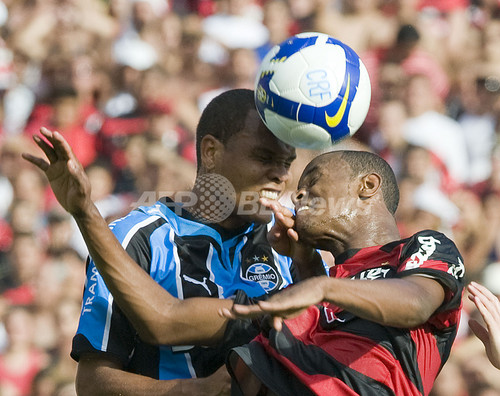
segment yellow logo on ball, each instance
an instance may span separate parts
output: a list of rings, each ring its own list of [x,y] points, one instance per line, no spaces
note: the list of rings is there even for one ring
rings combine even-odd
[[[331,128],[338,126],[342,119],[346,110],[348,97],[349,96],[350,86],[350,76],[348,75],[347,85],[345,94],[344,95],[340,106],[336,114],[332,116],[329,116],[327,112],[325,110],[325,117],[327,125]]]

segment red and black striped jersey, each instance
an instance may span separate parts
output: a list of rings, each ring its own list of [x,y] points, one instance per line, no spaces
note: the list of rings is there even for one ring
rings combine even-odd
[[[325,395],[428,395],[437,375],[448,358],[452,344],[455,338],[460,317],[465,271],[461,256],[453,242],[439,232],[426,230],[418,233],[409,238],[384,245],[348,251],[338,257],[330,272],[330,277],[372,280],[403,277],[416,274],[433,278],[440,282],[445,290],[445,301],[424,325],[413,328],[398,328],[381,325],[358,317],[329,303],[325,303],[311,307],[297,318],[286,320],[282,331],[262,333],[248,345],[233,350],[263,383],[272,391],[280,395],[312,394]]]

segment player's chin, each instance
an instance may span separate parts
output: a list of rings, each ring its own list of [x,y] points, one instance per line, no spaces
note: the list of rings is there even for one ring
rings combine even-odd
[[[241,205],[235,209],[238,216],[248,222],[254,223],[263,224],[269,223],[272,219],[272,210],[264,206],[258,202],[251,202]]]
[[[259,224],[266,224],[272,221],[272,213],[267,211],[265,212],[255,213],[247,216],[247,218],[249,222],[251,222]]]
[[[314,232],[311,228],[308,222],[304,221],[306,219],[297,216],[294,228],[297,233],[299,237],[300,242],[313,246],[316,246],[316,240]]]
[[[259,210],[254,211],[254,212],[243,215],[248,222],[253,223],[262,224],[266,224],[270,222],[272,220],[273,216],[271,211],[265,207],[260,205],[259,206]]]

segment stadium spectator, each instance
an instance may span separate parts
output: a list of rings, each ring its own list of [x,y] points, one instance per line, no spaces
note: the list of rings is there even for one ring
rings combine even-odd
[[[260,8],[256,2],[252,0],[221,0],[216,3],[216,10],[213,14],[203,19],[202,26],[204,36],[200,47],[199,58],[206,62],[216,64],[222,64],[226,62],[228,58],[228,50],[239,48],[255,49],[267,42],[269,35],[267,28],[262,23],[262,13]]]
[[[461,105],[457,119],[462,127],[467,149],[469,168],[468,178],[465,182],[473,188],[478,188],[491,176],[492,157],[496,139],[495,129],[497,122],[494,109],[496,97],[495,91],[490,91],[488,79],[492,77],[478,75],[477,72],[464,71],[462,78],[460,79],[461,99]]]
[[[256,49],[259,59],[262,60],[271,48],[285,40],[294,33],[293,28],[293,20],[288,2],[285,0],[271,0],[264,3],[263,8],[263,23],[268,30],[269,34],[269,37],[267,42]]]
[[[468,39],[471,35],[471,25],[468,20],[468,8],[473,2],[466,0],[440,0],[436,1],[430,0],[415,0],[417,1],[398,2],[398,9],[399,19],[406,23],[414,24],[418,30],[422,35],[422,45],[440,64],[445,65],[447,72],[451,75],[456,68],[460,66],[467,54],[467,48]]]
[[[344,42],[349,42],[351,47],[359,54],[363,57],[366,51],[373,49],[385,48],[389,47],[394,40],[396,34],[398,23],[394,15],[386,11],[383,7],[383,1],[377,0],[341,0],[336,8],[329,1],[317,1],[320,7],[316,15],[316,22],[315,27],[320,31],[331,35]]]
[[[6,312],[3,319],[7,333],[8,348],[0,354],[0,392],[2,395],[25,396],[29,396],[32,382],[34,378],[40,370],[44,368],[49,359],[41,348],[36,347],[34,340],[35,327],[32,312],[29,308],[22,306],[18,306],[12,305]]]
[[[439,185],[447,193],[468,180],[468,160],[464,136],[460,124],[444,113],[443,103],[427,76],[419,74],[411,77],[407,83],[405,101],[409,117],[403,128],[405,140],[410,144],[421,146],[427,149],[441,162],[442,168]]]
[[[380,105],[378,118],[377,127],[373,132],[370,138],[369,146],[389,163],[398,178],[402,176],[405,157],[408,145],[404,138],[403,129],[407,116],[405,105],[401,100],[392,99],[392,100],[383,101]]]
[[[228,51],[228,58],[227,62],[219,66],[220,74],[219,82],[217,86],[201,94],[198,100],[198,106],[201,112],[209,102],[215,97],[227,90],[240,88],[253,89],[257,72],[259,66],[257,54],[253,49],[241,48]]]
[[[368,71],[372,85],[372,100],[367,120],[370,124],[378,120],[381,103],[385,100],[392,99],[402,99],[397,89],[388,85],[389,83],[396,84],[406,83],[410,76],[421,74],[427,76],[433,88],[441,101],[445,100],[449,94],[450,86],[449,78],[441,64],[437,61],[419,45],[420,35],[414,26],[405,24],[399,27],[393,44],[388,46],[373,46],[368,50],[361,53],[362,59]]]

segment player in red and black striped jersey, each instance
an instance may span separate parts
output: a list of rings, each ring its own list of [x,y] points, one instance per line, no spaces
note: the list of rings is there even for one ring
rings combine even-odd
[[[227,362],[240,392],[246,395],[257,394],[300,395],[428,395],[437,375],[447,359],[456,334],[460,315],[464,270],[461,256],[453,242],[441,233],[428,230],[420,232],[407,239],[400,240],[393,214],[397,206],[397,184],[389,167],[374,154],[355,152],[333,152],[318,157],[309,164],[301,179],[295,200],[296,216],[285,218],[283,209],[274,205],[277,213],[281,212],[281,227],[295,227],[286,231],[287,236],[332,252],[336,264],[331,268],[329,277],[317,276],[290,287],[269,300],[250,306],[235,305],[226,315],[232,317],[252,317],[266,313],[274,315],[273,328],[263,333],[248,345],[234,349]]]

